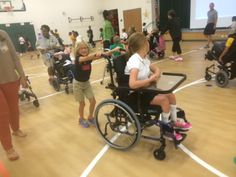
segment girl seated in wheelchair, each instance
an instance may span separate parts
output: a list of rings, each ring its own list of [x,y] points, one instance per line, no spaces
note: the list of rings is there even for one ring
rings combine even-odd
[[[125,74],[129,75],[129,86],[133,89],[143,88],[148,87],[157,80],[161,73],[160,72],[159,68],[152,64],[150,62],[147,58],[147,54],[149,53],[149,43],[146,37],[141,33],[135,33],[130,36],[128,45],[129,51],[131,56],[128,61],[125,70]],[[157,94],[159,95],[149,93],[142,95],[141,100],[142,105],[146,106],[151,105],[161,106],[163,112],[161,116],[163,123],[169,124],[169,116],[174,128],[178,129],[187,130],[192,127],[190,123],[182,122],[177,121],[177,111],[176,100],[175,95],[171,93],[169,94]],[[176,140],[180,140],[184,137],[174,131],[174,136]],[[174,137],[171,133],[170,137]]]
[[[73,89],[75,98],[79,103],[79,123],[82,127],[87,128],[91,125],[94,125],[95,123],[93,116],[93,114],[96,102],[92,88],[89,81],[91,73],[92,68],[91,64],[93,60],[101,59],[102,55],[110,55],[114,52],[119,50],[119,48],[116,48],[108,52],[99,52],[90,54],[89,51],[89,47],[87,43],[83,41],[79,43],[78,43],[75,50],[75,67],[73,85]],[[89,114],[87,119],[84,118],[84,112],[85,102],[84,97],[85,97],[89,100],[90,104],[89,109]]]

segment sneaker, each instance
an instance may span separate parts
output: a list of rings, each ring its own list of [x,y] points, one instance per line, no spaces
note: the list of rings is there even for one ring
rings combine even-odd
[[[88,118],[88,122],[92,125],[95,125],[95,119],[94,118],[90,118],[89,120]]]
[[[183,139],[182,135],[175,132],[175,131],[172,133],[167,131],[164,133],[164,137],[171,141],[173,141],[173,137],[174,138],[178,141],[179,141]]]
[[[6,154],[9,160],[14,161],[19,159],[19,156],[17,152],[16,152],[13,148],[8,150],[7,149]]]
[[[86,128],[89,128],[89,122],[86,120],[82,118],[79,119],[79,123],[82,127]]]
[[[12,135],[19,137],[26,137],[28,135],[20,130],[18,130],[12,133]]]
[[[178,57],[173,60],[177,61],[183,61],[183,58],[182,57]]]
[[[184,130],[188,130],[192,128],[192,125],[190,123],[186,122],[176,121],[174,124],[174,128],[177,129]]]
[[[170,57],[168,58],[173,60],[177,57],[173,56],[169,56]]]

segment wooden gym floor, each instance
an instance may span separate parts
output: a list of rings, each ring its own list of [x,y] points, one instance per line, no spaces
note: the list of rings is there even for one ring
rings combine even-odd
[[[137,146],[129,151],[123,152],[111,149],[102,152],[100,158],[88,176],[95,177],[126,177],[161,176],[172,177],[209,177],[219,175],[236,176],[236,164],[234,164],[233,159],[236,155],[236,113],[235,109],[236,101],[236,82],[234,79],[227,88],[220,88],[215,85],[214,81],[209,82],[212,86],[206,86],[207,83],[201,80],[194,85],[193,82],[203,78],[205,67],[212,62],[204,61],[204,55],[206,50],[200,48],[206,44],[202,42],[184,42],[182,45],[184,56],[184,61],[179,63],[166,59],[159,61],[154,61],[162,71],[183,73],[187,74],[188,78],[183,85],[190,84],[189,86],[176,93],[178,106],[184,109],[193,126],[186,139],[177,151],[171,142],[167,142],[167,146],[166,150],[167,156],[164,161],[155,160],[152,154],[155,149],[159,146],[159,142],[141,140]],[[59,93],[54,91],[52,87],[48,84],[46,69],[43,65],[42,61],[35,56],[31,60],[29,53],[21,58],[25,72],[29,75],[31,80],[33,89],[40,99],[40,108],[35,108],[32,103],[24,102],[20,102],[21,122],[22,130],[27,131],[28,135],[25,139],[13,137],[14,148],[20,153],[20,160],[11,163],[6,157],[4,151],[0,147],[0,160],[4,163],[8,170],[11,177],[76,177],[80,176],[106,144],[102,141],[94,127],[87,129],[81,128],[78,124],[77,112],[78,106],[72,94]],[[105,84],[100,86],[100,80],[102,77],[105,64],[104,60],[94,61],[91,81],[96,97],[98,103],[107,98],[111,98],[109,90],[105,89]],[[146,131],[154,136],[159,130],[152,128]],[[219,170],[214,173],[205,168],[208,164],[215,170]],[[171,43],[167,42],[167,51],[171,50]],[[167,52],[167,56],[171,53]]]

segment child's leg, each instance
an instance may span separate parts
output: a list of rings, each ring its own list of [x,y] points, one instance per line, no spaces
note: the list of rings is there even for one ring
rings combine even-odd
[[[90,99],[89,100],[90,104],[89,109],[89,114],[88,119],[92,119],[93,117],[94,110],[96,103],[96,101],[94,97]]]
[[[150,104],[153,105],[160,105],[162,109],[163,113],[162,114],[162,120],[164,123],[168,123],[169,122],[170,110],[170,104],[168,98],[164,95],[159,95],[155,96],[153,100],[152,100]]]
[[[79,114],[80,118],[84,118],[84,112],[85,102],[84,101],[80,101],[79,104]]]
[[[180,40],[178,39],[176,42],[176,50],[179,57],[181,56],[182,52],[180,44]]]

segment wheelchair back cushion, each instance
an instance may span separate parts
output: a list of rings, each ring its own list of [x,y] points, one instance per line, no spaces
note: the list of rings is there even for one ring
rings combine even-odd
[[[128,86],[129,81],[129,77],[127,74],[126,76],[124,72],[125,70],[126,64],[129,58],[128,54],[124,54],[126,55],[122,55],[118,57],[113,60],[114,70],[117,75],[117,79],[116,77],[119,86]]]

